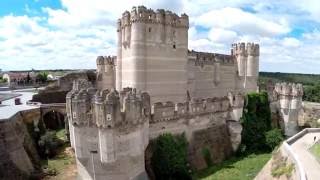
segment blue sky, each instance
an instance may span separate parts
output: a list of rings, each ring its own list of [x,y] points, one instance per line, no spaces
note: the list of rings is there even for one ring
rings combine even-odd
[[[260,58],[260,71],[287,72],[310,73],[320,74],[320,0],[306,0],[302,2],[298,0],[281,0],[277,1],[269,0],[262,1],[258,0],[230,0],[226,1],[214,0],[104,0],[0,0],[0,68],[4,70],[39,69],[78,68],[76,69],[95,68],[95,60],[97,55],[116,55],[116,31],[115,27],[116,21],[124,11],[141,4],[153,9],[162,8],[171,10],[179,14],[187,13],[190,19],[189,38],[189,49],[230,54],[230,47],[232,43],[242,41],[259,43],[261,51]]]

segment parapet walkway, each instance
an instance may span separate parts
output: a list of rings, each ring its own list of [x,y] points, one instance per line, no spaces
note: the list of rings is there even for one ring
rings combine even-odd
[[[315,135],[318,141],[320,138],[320,129],[317,131],[308,131],[307,133],[303,133],[297,138],[291,141],[290,145],[292,149],[293,152],[297,155],[297,159],[301,162],[302,168],[304,169],[306,176],[307,180],[319,180],[320,178],[320,162],[318,162],[314,156],[310,153],[308,149],[314,144],[314,139]],[[299,134],[302,132],[298,133]]]

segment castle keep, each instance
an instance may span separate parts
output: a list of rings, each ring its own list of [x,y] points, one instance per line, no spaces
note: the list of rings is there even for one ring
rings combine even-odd
[[[191,97],[202,98],[213,96],[225,96],[227,91],[256,91],[257,87],[257,83],[259,60],[259,45],[252,43],[240,43],[232,45],[231,54],[229,55],[188,51],[188,35],[189,19],[186,14],[178,15],[169,11],[160,10],[154,11],[146,8],[142,7],[133,8],[131,12],[126,11],[119,20],[117,25],[118,39],[118,45],[116,69],[116,89],[119,90],[126,87],[130,87],[150,93],[152,103],[159,101],[168,101],[181,102],[185,101],[188,93]]]
[[[259,61],[259,45],[252,43],[243,43],[233,44],[229,55],[193,51],[188,50],[188,34],[189,20],[186,14],[179,16],[169,11],[161,10],[154,11],[141,6],[123,13],[117,24],[118,42],[117,57],[98,56],[97,61],[97,80],[93,83],[80,79],[74,82],[73,89],[67,96],[67,107],[71,144],[75,151],[79,176],[83,179],[115,179],[119,180],[134,179],[148,179],[146,171],[148,148],[149,141],[166,132],[177,134],[185,133],[187,139],[189,143],[189,157],[192,167],[202,168],[206,166],[201,151],[205,147],[209,149],[214,156],[214,161],[218,162],[229,156],[232,152],[236,151],[241,141],[241,134],[242,128],[239,120],[242,115],[245,93],[257,90],[257,84]]]

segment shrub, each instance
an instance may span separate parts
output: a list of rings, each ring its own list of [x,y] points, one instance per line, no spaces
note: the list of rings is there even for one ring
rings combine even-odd
[[[187,147],[188,145],[184,134],[179,136],[174,137],[173,135],[169,134],[163,134],[156,139],[153,143],[152,150],[153,148],[153,154],[151,158],[151,165],[155,175],[156,179],[165,180],[169,179],[174,180],[183,179],[187,180],[192,178],[189,172],[187,157]]]
[[[210,148],[204,147],[202,150],[202,154],[207,166],[208,167],[209,167],[213,165],[213,163],[210,150],[208,149]]]
[[[287,164],[282,164],[282,165],[273,169],[272,168],[271,174],[273,177],[277,177],[278,178],[283,175],[289,176],[290,177],[292,173],[293,170],[295,169],[293,164],[285,165]]]
[[[56,156],[56,149],[62,145],[63,143],[57,138],[56,133],[55,131],[48,131],[43,135],[41,136],[39,142],[38,140],[39,150],[40,151],[39,153],[41,157],[49,157],[49,158],[54,156],[55,154]]]
[[[266,141],[267,146],[272,150],[280,144],[284,139],[283,134],[282,136],[282,131],[280,129],[274,128],[276,129],[273,129],[265,133]]]

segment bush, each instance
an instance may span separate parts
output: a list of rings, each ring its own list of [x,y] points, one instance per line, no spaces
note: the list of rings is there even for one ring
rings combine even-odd
[[[246,147],[246,151],[252,152],[259,151],[263,151],[269,147],[266,144],[265,133],[271,129],[271,113],[269,105],[268,95],[265,91],[260,93],[249,93],[246,97],[246,105],[244,108],[243,117],[241,118],[241,122],[243,127],[242,136],[242,144]]]
[[[284,139],[283,134],[282,136],[282,132],[281,130],[276,128],[277,129],[273,129],[265,133],[266,141],[266,143],[271,150],[272,150],[280,144]]]
[[[151,165],[155,175],[156,179],[165,180],[169,179],[172,180],[178,180],[183,179],[187,180],[192,178],[189,172],[187,157],[187,148],[188,144],[184,134],[175,137],[170,134],[163,134],[156,139],[153,143],[152,150],[153,150],[153,154],[151,158]]]
[[[204,147],[202,150],[202,154],[207,166],[207,167],[211,167],[213,164],[213,163],[210,150],[208,149],[210,148]]]
[[[57,138],[56,133],[55,131],[48,131],[43,135],[41,136],[39,142],[38,140],[39,152],[40,156],[44,158],[50,158],[56,155],[57,151],[56,153],[57,148],[61,146],[64,143],[59,139]]]

